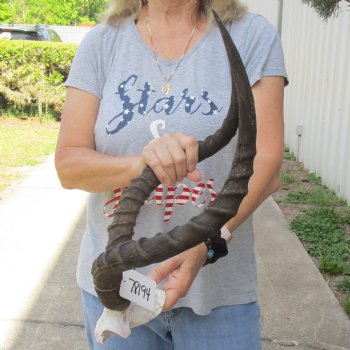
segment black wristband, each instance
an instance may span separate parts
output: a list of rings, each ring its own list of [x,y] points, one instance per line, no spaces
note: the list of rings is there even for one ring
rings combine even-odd
[[[205,242],[206,245],[208,250],[207,255],[207,259],[204,265],[215,263],[218,259],[223,257],[227,255],[228,251],[226,241],[225,239],[219,236],[214,236],[212,237],[207,239]]]

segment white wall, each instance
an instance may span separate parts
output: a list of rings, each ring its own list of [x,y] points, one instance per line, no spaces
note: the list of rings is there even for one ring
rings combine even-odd
[[[280,0],[242,0],[242,3],[245,3],[248,7],[251,12],[254,12],[262,14],[265,17],[277,28],[278,25],[279,11]]]
[[[313,9],[301,4],[300,0],[296,1],[286,0],[284,6],[282,38],[290,84],[286,89],[286,106],[285,110],[286,130],[286,143],[310,171],[315,171],[323,180],[325,185],[333,189],[336,193],[350,202],[350,56],[350,12],[346,9],[336,18],[330,19],[327,23],[320,19]],[[297,125],[302,125],[302,134],[299,139],[296,134]]]
[[[243,0],[252,11],[260,13],[267,17],[277,28],[281,22],[281,33],[290,85],[286,88],[285,109],[285,133],[286,143],[306,168],[322,177],[324,184],[335,191],[339,196],[346,199],[350,202],[350,51],[350,13],[347,2],[342,2],[343,10],[337,18],[330,19],[326,22],[321,19],[313,9],[304,4],[299,0],[283,0],[283,16],[280,16],[281,4],[280,0]],[[301,126],[301,137],[296,136],[296,128]]]

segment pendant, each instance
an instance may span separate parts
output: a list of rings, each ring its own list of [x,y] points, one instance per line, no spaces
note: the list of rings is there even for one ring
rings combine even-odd
[[[172,86],[173,85],[169,82],[167,82],[163,87],[162,85],[161,91],[163,94],[168,95]]]

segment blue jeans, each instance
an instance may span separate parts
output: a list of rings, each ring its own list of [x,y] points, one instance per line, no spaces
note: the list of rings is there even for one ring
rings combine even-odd
[[[103,307],[98,298],[82,290],[85,327],[90,350],[211,350],[215,349],[222,350],[260,350],[259,306],[255,303],[240,305],[216,307],[209,315],[201,316],[196,314],[189,308],[184,307],[175,309],[162,313],[147,324],[132,329],[131,334],[127,339],[115,336],[110,338],[102,345],[95,342],[94,331],[96,323],[103,311]]]

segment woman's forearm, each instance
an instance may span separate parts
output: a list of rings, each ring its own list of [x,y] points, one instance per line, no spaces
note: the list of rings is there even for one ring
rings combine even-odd
[[[227,222],[226,226],[231,233],[248,218],[259,206],[262,202],[278,189],[280,185],[279,172],[281,161],[277,159],[266,158],[257,156],[254,162],[254,173],[249,182],[248,189],[248,193],[241,203],[236,216]]]
[[[129,185],[130,181],[141,174],[142,168],[139,156],[121,156],[115,157],[99,153],[92,149],[80,147],[64,147],[57,150],[55,160],[56,167],[59,178],[63,187],[69,189],[79,189],[91,192],[103,192],[112,190],[116,188],[122,188]]]
[[[232,232],[250,216],[267,197],[277,190],[280,185],[279,177],[279,173],[283,158],[284,150],[284,134],[283,111],[284,79],[280,77],[274,77],[263,77],[259,82],[254,85],[252,89],[254,97],[256,110],[257,130],[257,140],[256,138],[257,153],[254,160],[254,172],[248,184],[248,193],[241,203],[237,213],[226,225],[228,229]]]
[[[79,189],[91,192],[101,192],[110,191],[116,188],[122,188],[129,185],[130,181],[134,178],[140,175],[144,165],[139,156],[120,156],[114,157],[96,151],[95,147],[94,130],[100,103],[99,99],[95,96],[81,90],[70,87],[67,90],[66,100],[62,114],[60,131],[57,144],[55,158],[55,163],[58,175],[63,187],[70,189]]]

